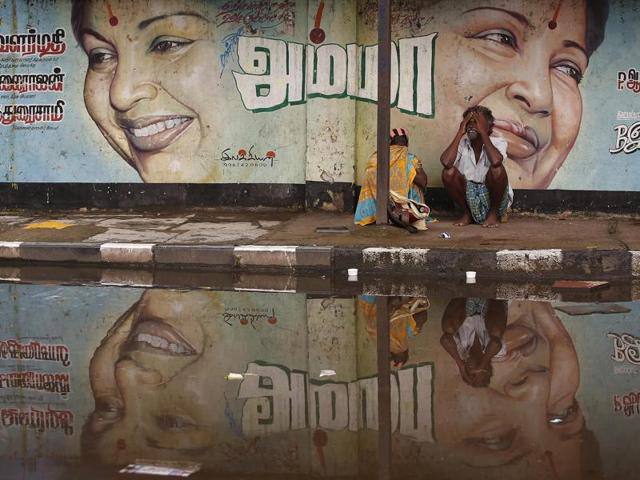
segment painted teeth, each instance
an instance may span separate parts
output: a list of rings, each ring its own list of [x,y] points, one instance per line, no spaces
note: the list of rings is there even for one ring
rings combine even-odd
[[[131,128],[130,131],[135,137],[144,137],[151,136],[169,129],[174,128],[188,121],[188,118],[184,117],[174,118],[165,121],[161,121],[147,126],[142,128]]]
[[[176,354],[186,354],[190,353],[187,348],[179,344],[172,343],[161,337],[149,334],[141,333],[135,337],[136,342],[145,343],[151,346],[151,347],[169,351]]]

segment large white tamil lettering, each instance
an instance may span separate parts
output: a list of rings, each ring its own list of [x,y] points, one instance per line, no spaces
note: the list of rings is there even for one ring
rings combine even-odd
[[[259,37],[241,36],[238,43],[238,63],[241,70],[232,72],[245,108],[254,112],[271,111],[290,105],[304,102],[309,98],[317,97],[332,98],[346,96],[359,100],[377,102],[378,47],[349,44],[344,47],[334,44],[316,46]],[[391,70],[391,104],[406,113],[432,118],[434,111],[434,81],[433,77],[435,42],[437,33],[429,35],[402,39],[392,43]]]
[[[303,428],[358,431],[364,429],[378,430],[378,418],[377,378],[373,377],[343,382],[309,380],[307,373],[291,371],[281,366],[250,363],[239,388],[238,399],[246,399],[242,411],[242,429],[244,434],[250,436],[270,434]],[[421,442],[433,442],[432,396],[433,366],[428,364],[407,367],[391,374],[391,404],[392,430]]]

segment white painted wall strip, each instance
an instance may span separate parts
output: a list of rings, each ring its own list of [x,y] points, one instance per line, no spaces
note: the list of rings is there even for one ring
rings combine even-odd
[[[544,272],[562,270],[563,254],[561,249],[542,249],[538,250],[501,250],[496,252],[497,270],[507,272]]]
[[[9,259],[20,258],[19,252],[20,246],[23,242],[14,242],[2,241],[0,244],[0,258]]]
[[[297,246],[283,246],[261,245],[245,245],[241,246],[234,247],[234,252],[269,252],[276,253],[274,252],[291,253],[295,253]]]
[[[100,246],[101,258],[104,262],[111,263],[151,263],[153,260],[153,248],[155,244],[143,243],[105,243]]]
[[[630,251],[631,257],[631,270],[632,276],[636,277],[640,277],[640,251]]]

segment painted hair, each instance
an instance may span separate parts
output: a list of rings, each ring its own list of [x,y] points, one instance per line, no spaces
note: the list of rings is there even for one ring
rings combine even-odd
[[[586,25],[586,50],[589,57],[602,43],[605,36],[605,29],[609,11],[609,0],[586,0],[586,14],[587,18]],[[87,0],[72,0],[71,26],[76,40],[80,42],[80,32]]]
[[[595,50],[602,44],[605,36],[605,30],[609,12],[609,0],[586,0],[586,35],[585,35],[587,55],[590,57]]]
[[[86,5],[86,0],[73,0],[72,3],[71,20],[71,24],[74,36],[79,43],[80,41],[80,31],[82,24],[84,13],[84,8]]]

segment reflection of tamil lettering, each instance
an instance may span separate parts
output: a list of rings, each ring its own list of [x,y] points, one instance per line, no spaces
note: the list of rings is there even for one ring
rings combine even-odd
[[[636,365],[640,365],[640,338],[634,336],[626,333],[620,334],[612,333],[608,333],[607,336],[613,340],[613,353],[610,357],[615,361],[620,363],[627,362]]]
[[[27,389],[53,393],[58,393],[64,396],[70,392],[70,375],[66,373],[47,373],[27,371],[18,372],[0,373],[0,389]]]
[[[277,154],[272,150],[266,152],[264,156],[255,155],[254,150],[255,146],[253,145],[247,150],[242,148],[235,154],[230,154],[231,148],[226,148],[222,153],[220,159],[223,162],[257,162],[250,166],[258,166],[255,164],[265,163],[263,164],[269,163],[272,168]]]
[[[640,415],[640,391],[636,392],[629,392],[621,396],[619,395],[613,395],[613,400],[614,412],[618,413],[622,413],[627,417]]]
[[[63,120],[65,102],[59,99],[55,104],[29,104],[7,105],[0,107],[0,123],[3,125],[11,125],[15,123],[31,124],[41,122],[59,122]]]
[[[253,362],[248,365],[245,377],[240,386],[238,398],[247,400],[243,407],[242,430],[247,435],[262,435],[306,428],[321,428],[329,430],[345,430],[378,429],[377,404],[377,379],[373,377],[343,383],[327,381],[308,380],[308,373],[289,370],[280,366]],[[392,430],[419,441],[433,442],[432,395],[433,368],[431,364],[406,367],[391,374],[391,398]]]
[[[26,34],[12,34],[0,35],[0,54],[20,53],[22,56],[37,55],[40,57],[47,55],[60,55],[64,53],[66,49],[65,36],[65,29],[58,29],[52,33],[37,33],[36,28],[30,28]]]
[[[65,75],[59,67],[55,67],[51,74],[28,74],[0,75],[0,91],[17,92],[20,94],[31,92],[62,92],[64,89],[64,79]]]
[[[62,363],[63,366],[69,366],[71,362],[69,358],[70,354],[69,348],[65,345],[57,344],[45,344],[35,341],[28,343],[21,343],[16,340],[12,340],[0,341],[0,359],[30,360],[53,361]]]
[[[30,406],[29,408],[21,409],[17,407],[0,408],[0,424],[4,427],[26,427],[35,430],[41,434],[47,430],[61,430],[67,435],[72,435],[74,430],[73,425],[74,416],[72,411],[66,410],[56,410],[48,406],[46,410],[37,408]]]
[[[636,122],[631,126],[623,125],[619,125],[614,128],[616,135],[615,147],[609,150],[612,155],[623,152],[626,154],[630,154],[640,149],[640,122]]]
[[[345,96],[373,102],[377,101],[377,64],[378,46],[359,46],[351,43],[345,47],[329,43],[318,47],[268,38],[241,36],[238,43],[238,56],[241,72],[233,72],[243,103],[247,109],[256,112],[274,110],[286,106],[305,102],[307,98],[320,97],[328,98]],[[433,115],[433,60],[436,34],[403,39],[392,45],[391,74],[391,103],[403,112],[429,117]]]

